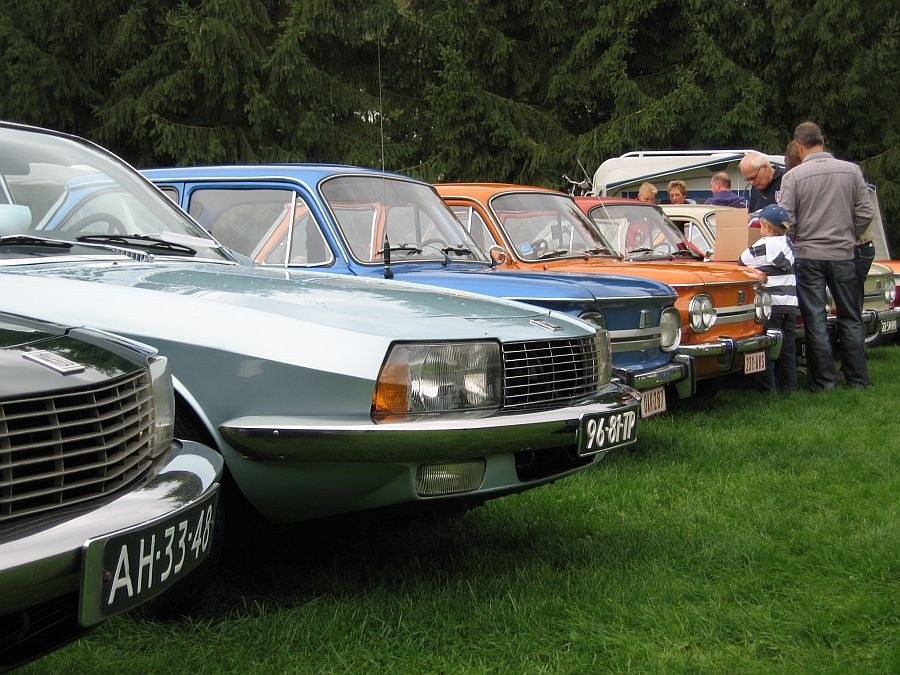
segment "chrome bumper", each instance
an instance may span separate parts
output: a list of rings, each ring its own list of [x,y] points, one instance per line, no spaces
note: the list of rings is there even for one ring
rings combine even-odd
[[[462,418],[375,424],[370,420],[311,419],[289,416],[261,416],[236,418],[220,425],[219,430],[225,441],[249,459],[303,462],[352,463],[424,462],[470,458],[474,455],[490,456],[520,451],[569,446],[578,442],[576,434],[581,416],[638,409],[641,395],[629,386],[610,384],[586,400],[568,407],[536,412],[502,413],[483,418]]]
[[[614,380],[643,391],[674,383],[680,398],[688,398],[694,394],[696,386],[692,358],[682,355],[676,355],[672,362],[653,370],[637,373],[624,369],[613,368]]]
[[[865,310],[862,317],[865,328],[865,340],[867,343],[875,340],[881,336],[884,323],[892,320],[896,321],[900,316],[900,309],[894,308],[880,310]]]
[[[79,592],[83,561],[83,547],[88,539],[126,530],[174,513],[199,501],[218,488],[223,466],[222,458],[218,453],[198,443],[186,441],[174,443],[170,457],[160,472],[153,478],[97,508],[86,507],[79,515],[66,514],[46,517],[38,526],[0,531],[0,595],[3,599],[0,614],[11,614],[59,597]]]
[[[721,337],[714,342],[692,345],[683,345],[678,349],[678,353],[692,358],[711,357],[717,357],[720,369],[727,372],[733,368],[735,355],[756,351],[765,350],[768,359],[777,359],[781,351],[783,340],[783,336],[780,330],[770,329],[764,334],[744,339],[734,339],[726,337]]]
[[[626,369],[613,368],[614,380],[642,391],[678,382],[690,377],[691,371],[691,363],[686,360],[674,360],[669,363],[649,371],[645,371],[637,373]]]

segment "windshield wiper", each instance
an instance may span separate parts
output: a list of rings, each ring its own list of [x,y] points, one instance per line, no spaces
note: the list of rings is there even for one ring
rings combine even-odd
[[[588,254],[597,255],[602,255],[604,254],[615,257],[619,257],[619,254],[615,251],[607,247],[603,246],[597,246],[599,247],[589,248],[584,250],[584,253]]]
[[[386,253],[405,251],[409,254],[416,253],[422,253],[422,249],[411,244],[404,243],[396,246],[391,246],[387,245],[379,252],[383,257]]]
[[[646,253],[654,253],[654,249],[651,248],[641,247],[633,249],[627,251],[628,254],[639,253],[643,254]]]
[[[566,254],[570,253],[569,248],[557,248],[556,250],[550,251],[538,256],[538,260],[541,260],[560,256]]]
[[[112,234],[108,235],[98,234],[90,234],[77,236],[75,241],[111,244],[119,244],[127,246],[137,245],[152,250],[161,250],[173,253],[183,254],[192,256],[196,254],[197,250],[187,245],[171,242],[159,237],[137,234]]]
[[[0,236],[0,245],[15,245],[44,246],[58,248],[63,248],[70,249],[74,244],[68,241],[57,240],[34,236],[18,234],[19,235],[10,235]]]
[[[458,255],[474,255],[472,251],[468,248],[461,244],[456,246],[448,246],[441,249],[440,248],[441,252],[445,254],[454,253]]]

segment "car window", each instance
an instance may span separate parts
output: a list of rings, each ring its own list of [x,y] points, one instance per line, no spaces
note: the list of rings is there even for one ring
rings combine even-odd
[[[15,224],[20,230],[10,233],[86,242],[94,254],[101,255],[104,242],[112,241],[118,246],[125,239],[136,248],[153,248],[153,254],[159,256],[184,256],[214,260],[229,259],[217,243],[183,213],[132,169],[104,153],[74,139],[52,134],[39,134],[5,127],[0,137],[0,183],[4,197],[29,215]],[[181,245],[181,249],[157,245],[160,238],[165,243]],[[157,241],[143,246],[141,240],[149,237]],[[121,255],[110,247],[110,254]]]
[[[524,192],[498,195],[491,200],[491,206],[500,224],[515,247],[519,257],[525,260],[534,260],[547,257],[555,257],[611,248],[599,230],[568,196],[539,192]]]
[[[191,191],[189,202],[189,212],[222,243],[262,264],[285,265],[285,251],[290,240],[290,265],[316,265],[330,262],[332,258],[326,241],[305,200],[293,190],[261,188],[234,189],[212,188],[202,188]],[[293,208],[293,221],[288,217]]]
[[[487,256],[453,215],[431,186],[396,177],[365,175],[344,175],[327,179],[321,183],[320,190],[323,198],[330,209],[340,233],[355,259],[364,263],[382,263],[381,255],[386,239],[393,250],[391,259],[392,263],[413,262],[424,260],[446,260],[447,255],[467,261],[487,261]]]
[[[456,205],[451,207],[451,210],[476,243],[484,249],[490,249],[495,243],[493,236],[484,220],[478,212],[473,207],[469,206]]]
[[[160,187],[161,192],[167,197],[177,204],[179,203],[179,195],[178,190],[172,187]]]
[[[702,252],[711,251],[714,249],[712,242],[708,241],[698,224],[691,220],[678,218],[674,216],[669,217],[679,227],[683,230],[685,238]]]
[[[680,249],[682,242],[682,235],[665,216],[658,207],[639,204],[599,204],[590,211],[590,215],[608,240],[614,243],[618,251],[625,254],[632,253],[671,253]]]

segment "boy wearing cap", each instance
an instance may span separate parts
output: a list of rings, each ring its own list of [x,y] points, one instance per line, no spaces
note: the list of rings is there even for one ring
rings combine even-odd
[[[767,329],[781,329],[784,338],[780,356],[774,362],[767,360],[765,373],[759,373],[759,382],[764,391],[782,390],[793,391],[797,390],[796,349],[796,321],[799,311],[794,270],[794,253],[790,242],[786,235],[790,216],[785,209],[776,204],[769,204],[759,214],[761,238],[741,254],[739,263],[760,270],[768,276],[766,287],[772,298],[772,314],[766,325]]]

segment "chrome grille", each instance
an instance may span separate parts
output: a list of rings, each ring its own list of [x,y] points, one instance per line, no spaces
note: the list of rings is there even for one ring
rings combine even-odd
[[[141,476],[149,467],[152,461],[155,412],[149,371],[144,371],[88,388],[63,392],[49,396],[0,402],[0,522],[14,518],[67,506],[111,493]]]
[[[503,409],[509,411],[563,404],[577,399],[596,390],[598,386],[598,358],[597,347],[593,338],[579,338],[530,341],[503,344],[505,399]]]

